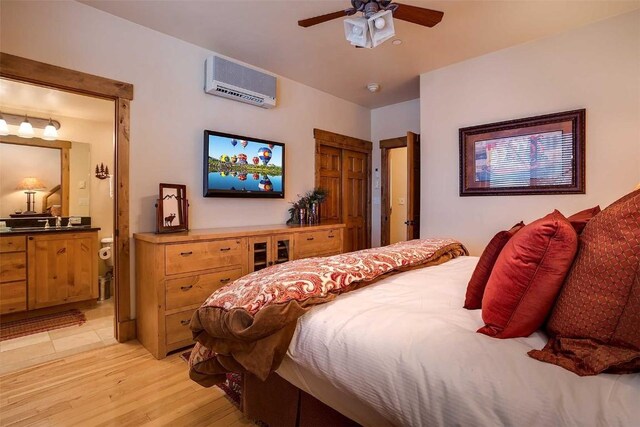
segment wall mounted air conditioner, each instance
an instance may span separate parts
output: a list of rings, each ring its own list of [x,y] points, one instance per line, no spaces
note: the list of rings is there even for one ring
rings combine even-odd
[[[206,59],[205,66],[205,92],[209,94],[215,95],[266,108],[274,108],[276,105],[276,77],[218,56],[211,56]]]

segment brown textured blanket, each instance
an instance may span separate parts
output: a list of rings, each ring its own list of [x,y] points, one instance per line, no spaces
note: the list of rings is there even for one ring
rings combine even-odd
[[[189,361],[191,379],[204,386],[210,386],[224,381],[226,372],[250,372],[263,380],[279,367],[294,333],[298,318],[315,305],[331,301],[338,295],[372,283],[383,275],[415,267],[440,264],[458,256],[467,255],[467,251],[461,243],[451,239],[429,239],[404,242],[384,247],[364,250],[323,258],[311,258],[288,262],[249,274],[214,292],[194,314],[190,324],[196,344]]]

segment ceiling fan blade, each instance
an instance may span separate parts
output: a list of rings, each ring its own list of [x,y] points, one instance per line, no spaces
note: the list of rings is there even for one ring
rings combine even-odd
[[[439,11],[398,3],[393,3],[398,6],[397,10],[393,13],[393,17],[402,20],[407,21],[412,23],[429,27],[433,27],[442,20],[444,13]]]
[[[346,10],[343,10],[331,13],[310,18],[298,21],[298,25],[302,27],[308,27],[329,21],[335,19],[346,16],[348,14]]]

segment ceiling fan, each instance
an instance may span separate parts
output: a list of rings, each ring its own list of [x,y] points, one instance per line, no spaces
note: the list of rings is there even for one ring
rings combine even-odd
[[[298,21],[298,25],[305,28],[345,16],[352,16],[360,11],[364,16],[360,18],[345,19],[345,35],[348,41],[357,47],[364,47],[369,48],[377,46],[395,35],[392,17],[409,22],[429,27],[433,27],[441,21],[444,13],[436,10],[392,2],[391,0],[351,0],[352,7],[347,9],[306,19]]]

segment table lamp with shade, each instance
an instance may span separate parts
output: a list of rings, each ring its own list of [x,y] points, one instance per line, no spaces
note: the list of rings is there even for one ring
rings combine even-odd
[[[39,179],[35,177],[26,177],[21,180],[15,190],[26,190],[25,193],[27,196],[27,210],[23,213],[31,214],[35,214],[35,194],[36,190],[45,190],[46,188],[44,183]]]

